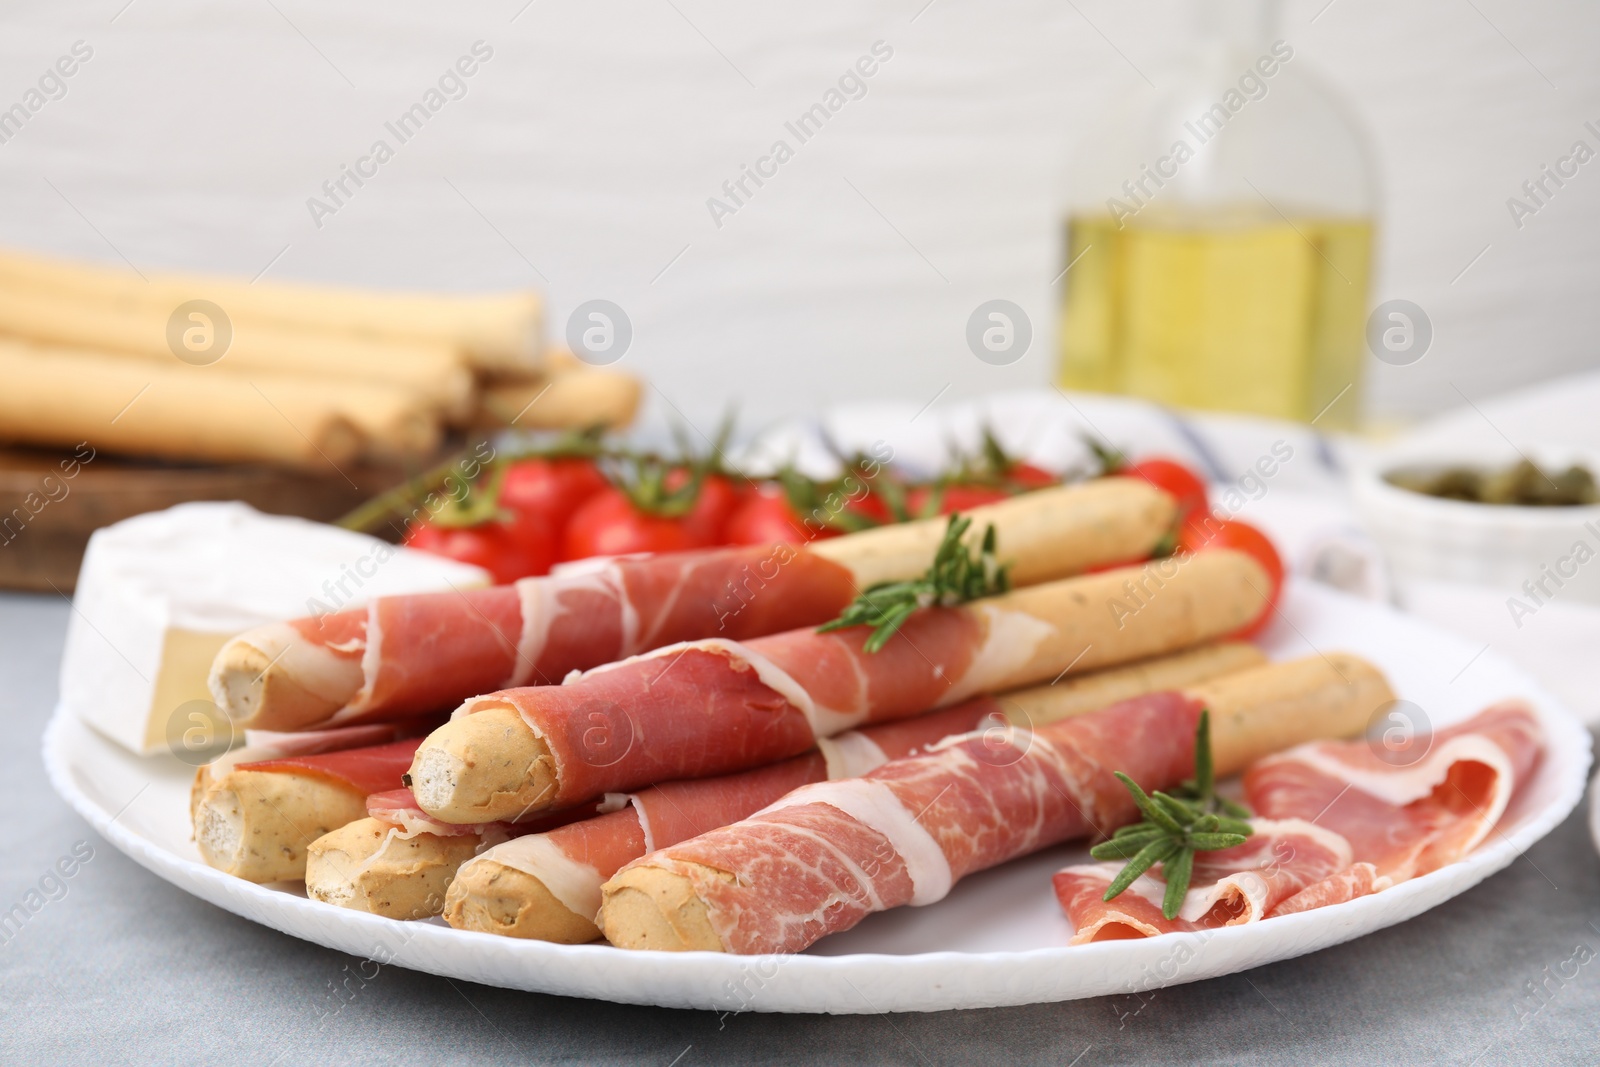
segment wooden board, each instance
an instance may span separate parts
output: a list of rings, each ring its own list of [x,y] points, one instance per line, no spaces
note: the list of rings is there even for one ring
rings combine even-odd
[[[71,451],[0,448],[0,588],[72,593],[88,538],[95,529],[147,511],[161,510],[186,501],[241,500],[265,512],[330,522],[414,472],[392,468],[352,467],[322,475],[263,467],[181,465],[96,454],[88,463],[74,462]],[[432,459],[418,465],[420,471],[436,461]]]

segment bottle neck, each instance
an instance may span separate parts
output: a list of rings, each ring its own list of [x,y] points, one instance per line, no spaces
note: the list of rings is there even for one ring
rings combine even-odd
[[[1233,48],[1248,49],[1270,43],[1275,37],[1279,24],[1280,0],[1192,0],[1195,28],[1200,38],[1209,43]]]

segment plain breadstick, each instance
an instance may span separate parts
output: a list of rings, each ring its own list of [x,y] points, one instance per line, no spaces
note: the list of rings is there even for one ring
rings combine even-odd
[[[1008,721],[1015,727],[1030,728],[1076,715],[1080,715],[1141,694],[1185,687],[1205,679],[1231,674],[1264,664],[1267,658],[1255,645],[1240,641],[1224,641],[1117,667],[1106,668],[1086,674],[1070,676],[1052,685],[1016,691],[997,698]]]
[[[484,384],[473,424],[482,428],[511,427],[526,429],[580,429],[599,426],[614,430],[632,423],[641,400],[642,384],[639,379],[620,371],[579,366],[552,368],[547,375],[520,380],[491,380]]]
[[[961,677],[946,677],[944,667],[925,664],[944,684],[943,704],[1050,680],[1070,671],[1085,671],[1172,652],[1238,631],[1261,615],[1270,581],[1256,560],[1225,549],[1024,588],[954,609],[976,621],[980,651]],[[582,734],[581,724],[562,717],[587,715],[608,684],[618,684],[616,671],[652,672],[649,660],[635,660],[591,674],[594,684],[583,678],[535,699],[540,715],[552,719],[541,728],[526,720],[517,689],[468,701],[454,719],[431,734],[418,749],[409,775],[419,805],[433,817],[453,824],[513,819],[556,803],[576,803],[586,798],[563,791],[564,774],[604,784],[603,792],[627,787],[624,777],[653,758],[632,743],[618,760],[592,770],[571,762],[566,772],[550,743],[550,728],[571,735]],[[743,647],[756,657],[791,656],[798,638],[814,660],[834,651],[827,638],[796,634],[747,641]],[[642,708],[624,708],[630,738],[648,739],[655,728]],[[877,662],[860,652],[853,669],[864,672]],[[906,683],[921,684],[926,656],[908,665],[920,674]],[[795,753],[761,748],[767,760]],[[794,678],[776,684],[803,689]]]
[[[146,272],[145,280],[113,267],[72,263],[16,252],[0,253],[0,285],[12,290],[53,292],[87,305],[114,303],[124,307],[154,307],[168,315],[184,303],[203,298],[220,306],[235,323],[252,321],[280,323],[308,330],[442,343],[458,349],[473,367],[485,370],[537,371],[541,364],[542,301],[532,291],[482,296],[363,291],[258,280],[254,282],[189,275]]]
[[[401,920],[430,918],[441,913],[449,884],[460,864],[472,856],[482,840],[477,834],[445,836],[424,832],[407,835],[388,823],[371,817],[359,818],[317,838],[306,848],[305,885],[310,898],[339,906]]]
[[[1219,776],[1237,773],[1261,758],[1309,739],[1342,738],[1360,734],[1376,711],[1396,699],[1385,676],[1374,665],[1352,654],[1335,652],[1214,678],[1185,689],[1186,694],[1211,711],[1214,765]]]
[[[158,365],[66,349],[50,349],[0,339],[0,434],[7,440],[36,445],[71,446],[85,440],[108,451],[184,460],[260,462],[325,471],[352,461],[363,449],[364,437],[350,416],[311,380],[258,375],[272,399],[245,378],[208,368]]]
[[[1257,757],[1303,741],[1355,735],[1393,695],[1377,669],[1351,656],[1341,656],[1337,665],[1318,657],[1227,675],[1183,692],[1186,697],[1212,711],[1211,735],[1218,775],[1235,774]],[[725,941],[698,886],[747,886],[759,893],[758,883],[740,883],[738,872],[674,857],[670,848],[630,865],[604,886],[600,926],[612,944],[631,949],[729,951],[738,946]],[[1052,762],[1054,746],[1072,737],[1073,724],[1064,722],[1044,727],[1038,736],[1051,742],[1043,746],[1018,745],[1019,759],[996,766],[1028,766],[1028,773],[1037,773]],[[997,855],[984,851],[988,864],[1048,844],[1001,822],[988,831],[1011,842],[1019,851]],[[958,763],[972,758],[962,752],[921,757],[928,776],[949,772],[953,786],[959,779]],[[791,939],[785,948],[802,947],[829,931],[825,927]],[[738,835],[741,824],[713,834],[721,848]],[[741,917],[725,911],[719,915],[722,930],[737,929]],[[1135,714],[1137,705],[1104,709],[1107,716]],[[885,904],[875,898],[865,910],[882,910]],[[687,853],[707,856],[690,842]],[[744,952],[760,935],[744,940]],[[949,764],[949,771],[938,770],[941,761]],[[951,813],[933,812],[934,820]],[[913,899],[889,903],[924,903]],[[1026,762],[1037,759],[1039,771]],[[808,896],[800,908],[814,904]],[[1137,758],[1131,751],[1120,759]],[[843,915],[846,901],[838,900]]]
[[[1065,487],[1030,492],[964,513],[974,520],[965,538],[969,545],[980,543],[987,525],[995,525],[1000,558],[1011,564],[1010,577],[1015,585],[1029,585],[1082,572],[1092,566],[1144,558],[1172,528],[1176,509],[1172,497],[1142,481],[1112,476]],[[848,566],[861,587],[912,576],[927,566],[945,532],[942,520],[879,527],[836,539],[813,542],[809,551]],[[908,558],[920,561],[915,569],[907,569]]]
[[[193,361],[219,363],[231,372],[271,372],[375,382],[410,390],[417,405],[455,419],[472,409],[473,379],[452,347],[443,343],[370,338],[354,334],[318,332],[280,324],[246,320],[231,323],[231,338],[213,362],[199,352]],[[169,364],[180,357],[173,349],[168,334],[170,313],[149,305],[88,305],[53,292],[30,292],[0,289],[0,333],[56,346],[143,357]],[[212,331],[207,342],[221,345],[221,339]],[[219,324],[207,322],[207,329],[215,332]]]
[[[1020,589],[1003,596],[974,602],[965,609],[984,615],[992,631],[1012,623],[1012,612],[1045,624],[1048,628],[1026,658],[1008,664],[1003,678],[987,681],[986,691],[1001,691],[1055,677],[1069,663],[1073,671],[1086,671],[1168,653],[1237,632],[1263,614],[1271,581],[1256,560],[1233,550],[1220,550],[1180,556]]]
[[[356,426],[364,438],[363,456],[374,461],[395,463],[428,458],[438,451],[442,438],[442,426],[432,406],[422,402],[413,390],[375,382],[363,382],[250,372],[237,374],[224,367],[180,368],[179,374],[214,376],[234,381],[243,380],[249,389],[277,410],[288,410],[296,395],[308,390],[322,402],[333,406]]]

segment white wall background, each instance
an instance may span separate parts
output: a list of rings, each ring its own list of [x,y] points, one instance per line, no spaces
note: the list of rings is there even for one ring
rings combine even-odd
[[[1052,369],[1057,217],[1068,150],[1110,100],[1175,53],[1189,27],[1183,3],[1103,0],[812,0],[780,6],[705,0],[503,0],[493,3],[310,3],[306,0],[98,0],[94,3],[8,3],[0,15],[0,107],[8,106],[80,38],[94,56],[0,151],[0,242],[132,265],[421,288],[540,287],[550,295],[554,333],[580,301],[608,297],[630,312],[636,339],[625,360],[696,420],[737,396],[752,422],[847,399],[953,397],[1048,380]],[[1433,351],[1411,368],[1373,367],[1368,408],[1382,418],[1429,412],[1524,383],[1595,365],[1600,311],[1600,161],[1591,163],[1519,231],[1504,205],[1522,183],[1600,125],[1600,5],[1577,0],[1297,0],[1286,5],[1282,36],[1352,103],[1371,131],[1383,172],[1383,235],[1374,300],[1403,296],[1425,307],[1436,325]],[[848,106],[735,216],[716,229],[704,203],[879,38],[896,50],[862,99]],[[494,57],[343,209],[316,228],[305,204],[481,38]],[[967,314],[993,296],[1023,304],[1039,330],[1028,356],[1006,369],[980,364],[963,342]]]

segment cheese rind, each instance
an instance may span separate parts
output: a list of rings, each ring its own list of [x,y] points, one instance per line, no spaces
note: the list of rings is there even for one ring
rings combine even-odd
[[[62,664],[61,697],[64,706],[111,739],[139,755],[173,750],[173,737],[229,740],[232,728],[212,705],[206,678],[214,655],[230,638],[253,626],[361,606],[375,596],[483,586],[489,578],[481,569],[396,546],[362,534],[296,518],[265,515],[242,503],[196,502],[131,518],[99,530],[91,538],[79,578]]]

